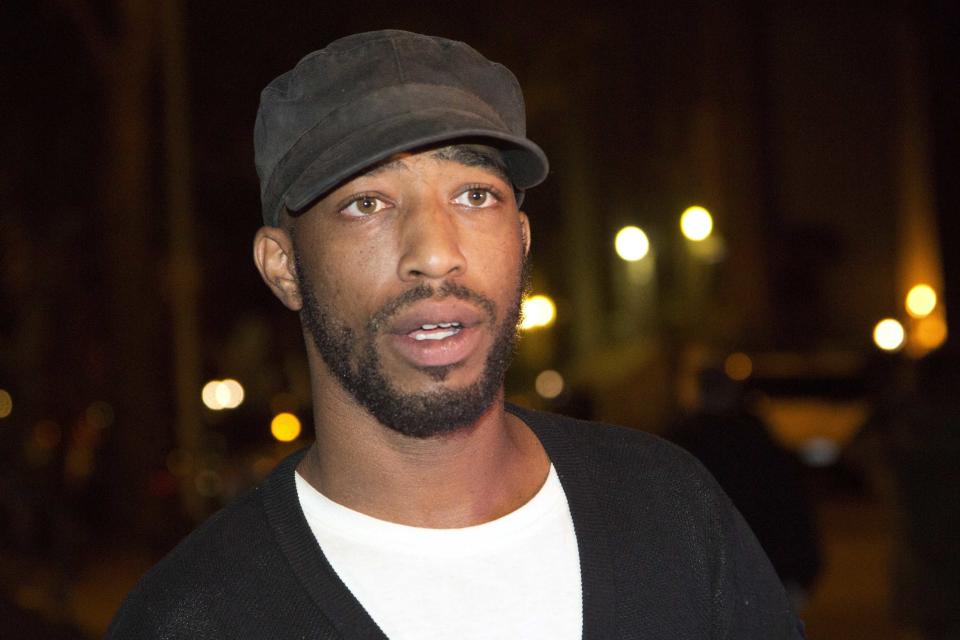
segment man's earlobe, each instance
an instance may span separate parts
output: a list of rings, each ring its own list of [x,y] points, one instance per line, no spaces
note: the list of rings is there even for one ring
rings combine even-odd
[[[265,283],[284,305],[293,311],[299,311],[302,306],[302,299],[300,295],[293,250],[293,243],[288,233],[283,228],[264,226],[259,229],[254,237],[253,250],[254,261]]]

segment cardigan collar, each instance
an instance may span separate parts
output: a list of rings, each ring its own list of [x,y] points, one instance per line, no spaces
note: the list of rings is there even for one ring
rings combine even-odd
[[[566,496],[574,524],[580,559],[583,615],[583,638],[587,640],[616,637],[616,611],[617,593],[612,579],[615,569],[609,530],[601,514],[592,476],[577,445],[557,416],[525,409],[507,404],[507,410],[523,420],[536,434],[557,471]],[[262,484],[260,495],[270,525],[291,569],[310,596],[345,639],[386,640],[386,636],[338,576],[321,550],[300,507],[295,484],[295,468],[307,452],[306,447],[285,458]]]

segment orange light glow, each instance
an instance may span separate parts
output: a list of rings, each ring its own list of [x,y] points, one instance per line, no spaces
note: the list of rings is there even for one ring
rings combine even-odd
[[[729,355],[724,362],[724,370],[728,377],[737,381],[743,381],[751,376],[753,369],[753,364],[751,359],[744,353],[737,352]]]
[[[292,413],[284,412],[275,416],[271,422],[271,433],[275,439],[281,442],[291,442],[297,439],[301,432],[301,424],[299,419]]]

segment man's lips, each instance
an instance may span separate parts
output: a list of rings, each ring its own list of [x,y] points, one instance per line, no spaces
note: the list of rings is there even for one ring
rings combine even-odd
[[[488,319],[485,313],[469,303],[454,299],[424,301],[413,305],[408,309],[397,314],[387,327],[387,332],[396,335],[406,335],[432,325],[450,324],[457,323],[464,329],[474,327]]]
[[[476,351],[484,334],[480,326],[489,319],[484,312],[464,301],[444,299],[437,301],[423,301],[398,314],[394,321],[390,323],[387,331],[392,345],[402,358],[415,366],[422,367],[448,366],[463,361]]]

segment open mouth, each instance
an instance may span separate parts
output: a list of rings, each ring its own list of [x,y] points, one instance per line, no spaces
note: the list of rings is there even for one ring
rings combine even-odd
[[[471,302],[449,298],[425,300],[405,308],[393,317],[388,330],[392,349],[405,362],[419,368],[426,367],[447,366],[464,362],[481,351],[489,334],[488,326],[492,326],[492,318],[481,308]]]
[[[410,337],[418,341],[429,340],[442,340],[453,336],[459,333],[463,328],[460,322],[455,321],[453,322],[442,322],[434,324],[428,323],[423,324],[418,328],[406,334]]]

